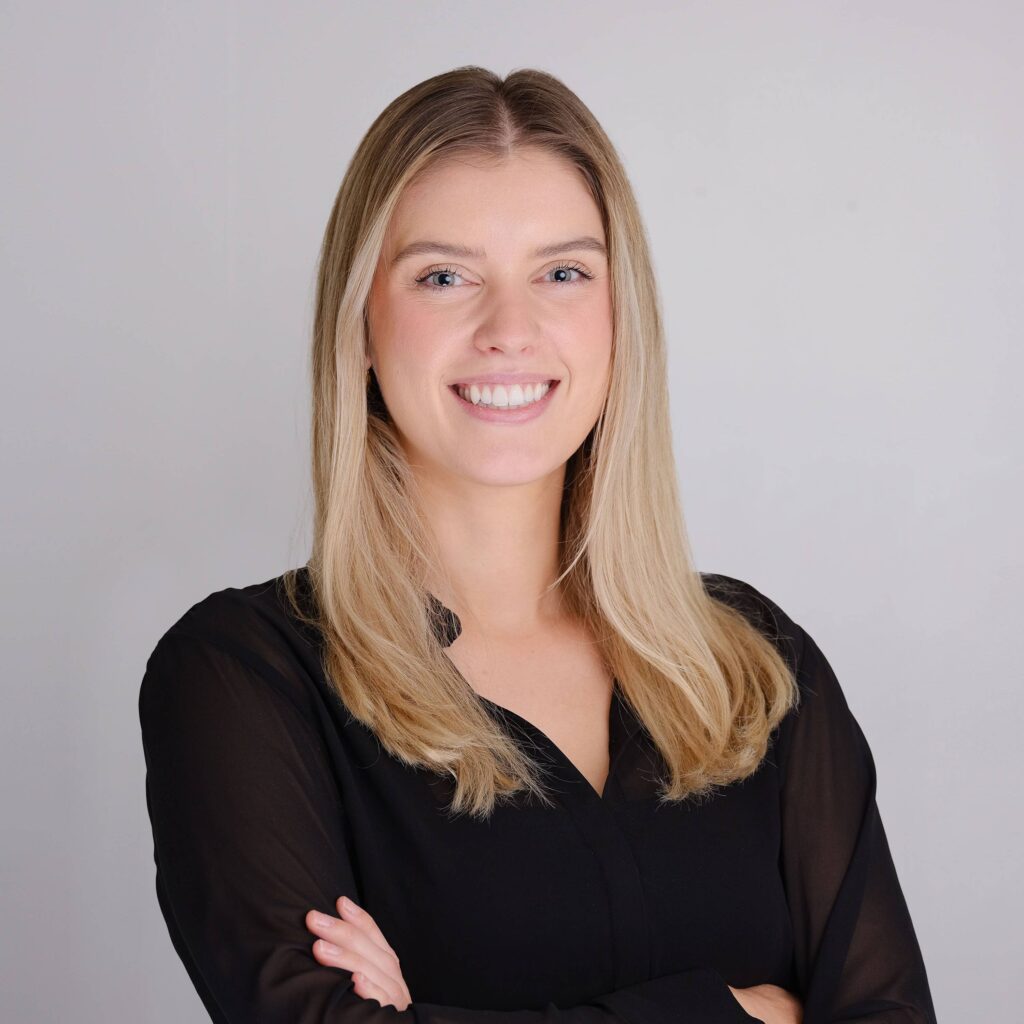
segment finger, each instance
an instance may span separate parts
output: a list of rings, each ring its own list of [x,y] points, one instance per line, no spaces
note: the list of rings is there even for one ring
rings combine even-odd
[[[311,911],[306,915],[306,928],[314,934],[340,948],[351,951],[376,967],[378,973],[387,974],[401,980],[401,969],[397,957],[392,950],[382,948],[366,931],[349,922],[330,916]]]
[[[355,904],[350,898],[343,896],[336,901],[336,905],[343,919],[350,922],[366,932],[375,942],[398,959],[397,954],[388,942],[382,932],[369,912]]]
[[[397,1008],[402,1009],[413,1000],[401,971],[400,960],[397,953],[387,940],[371,914],[347,896],[341,896],[336,902],[337,908],[347,922],[357,925],[394,959],[394,970],[388,970],[388,978],[397,980],[404,1005]]]
[[[411,993],[401,977],[396,980],[392,976],[375,973],[375,968],[369,966],[358,957],[320,939],[313,944],[314,957],[317,961],[327,966],[348,970],[354,978],[361,976],[364,980],[364,986],[367,981],[393,1001],[397,1009],[405,1009],[412,1001]],[[357,985],[357,993],[365,996],[365,991],[360,991]]]
[[[399,1006],[394,997],[359,971],[354,975],[355,991],[363,998],[372,998],[379,1002],[382,1007],[392,1005],[399,1009],[404,1009],[404,1006]]]
[[[349,971],[355,979],[358,974],[363,977],[363,985],[369,985],[387,1001],[398,995],[394,980],[380,973],[375,966],[351,951],[335,946],[322,939],[313,944],[314,955],[319,962]]]
[[[337,946],[323,939],[318,939],[312,946],[315,959],[324,965],[343,969],[353,974],[360,972],[382,990],[398,997],[406,991],[404,980],[378,968],[375,964],[349,949]]]
[[[756,996],[750,989],[738,988],[728,986],[735,1000],[742,1008],[746,1012],[752,1016],[756,1016],[755,1011],[757,1008],[757,1000]]]

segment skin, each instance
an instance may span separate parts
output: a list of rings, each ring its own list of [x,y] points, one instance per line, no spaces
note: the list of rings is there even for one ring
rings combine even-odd
[[[427,585],[485,642],[498,649],[553,632],[566,622],[557,594],[543,591],[557,577],[560,504],[566,463],[595,425],[609,390],[613,329],[609,265],[605,253],[578,246],[543,258],[532,255],[539,246],[587,237],[606,243],[600,212],[577,170],[562,158],[537,150],[521,150],[499,162],[462,157],[437,164],[406,189],[392,218],[368,299],[369,343],[365,366],[372,366],[401,444],[417,480],[421,511],[433,532],[455,589],[438,579]],[[308,913],[305,926],[318,938],[311,948],[319,963],[353,971],[355,993],[404,1010],[412,1000],[396,955],[370,914],[342,896],[337,902],[338,917]],[[514,425],[487,423],[465,413],[447,385],[469,376],[519,370],[561,380],[548,409],[531,422]],[[770,985],[732,990],[745,1009],[769,1024],[798,1024],[799,1003],[782,989]],[[431,251],[394,262],[404,247],[425,239],[476,249],[485,255],[455,257]]]
[[[529,254],[540,245],[589,236],[605,243],[601,215],[577,171],[546,152],[530,151],[498,163],[465,157],[438,165],[406,190],[393,216],[369,297],[370,348],[365,366],[372,365],[400,441],[417,480],[422,511],[434,533],[455,591],[436,579],[437,594],[478,632],[492,638],[520,640],[560,618],[557,596],[539,596],[557,574],[559,509],[566,462],[595,424],[608,391],[613,329],[608,261],[603,254],[579,248],[541,259]],[[464,377],[503,371],[538,372],[561,381],[548,409],[534,421],[516,425],[484,423],[465,413],[446,385]],[[409,243],[425,239],[455,243],[486,252],[484,258],[453,258],[427,253],[392,266],[389,261]],[[447,288],[439,292],[415,281],[427,272],[448,267],[458,272],[453,280],[436,275],[428,282]]]

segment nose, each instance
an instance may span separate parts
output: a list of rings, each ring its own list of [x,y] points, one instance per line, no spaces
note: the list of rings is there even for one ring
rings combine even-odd
[[[474,342],[480,350],[497,349],[511,352],[518,351],[536,344],[541,334],[541,327],[527,287],[519,288],[512,284],[495,286],[482,305],[481,319],[474,333]]]

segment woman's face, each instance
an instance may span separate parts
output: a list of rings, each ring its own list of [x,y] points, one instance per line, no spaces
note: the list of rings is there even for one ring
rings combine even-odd
[[[535,149],[496,162],[475,158],[450,159],[432,168],[406,189],[393,216],[368,301],[369,359],[409,462],[427,473],[450,474],[483,484],[512,485],[537,481],[559,471],[595,425],[607,393],[613,332],[609,273],[601,215],[579,172],[568,161]],[[539,402],[514,409],[499,405],[536,398],[537,388],[519,390],[506,379],[510,374],[532,381],[557,381]],[[465,400],[453,386],[471,381],[476,385]],[[499,403],[494,409],[472,404],[475,398]]]

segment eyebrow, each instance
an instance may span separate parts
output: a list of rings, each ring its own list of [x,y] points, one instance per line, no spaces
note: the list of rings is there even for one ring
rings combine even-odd
[[[411,243],[400,250],[391,261],[391,267],[410,257],[434,253],[455,258],[486,258],[485,251],[454,244],[431,240],[423,240]],[[607,256],[606,246],[599,240],[590,235],[542,246],[530,253],[533,258],[541,258],[555,256],[568,251],[584,250],[597,252]]]

